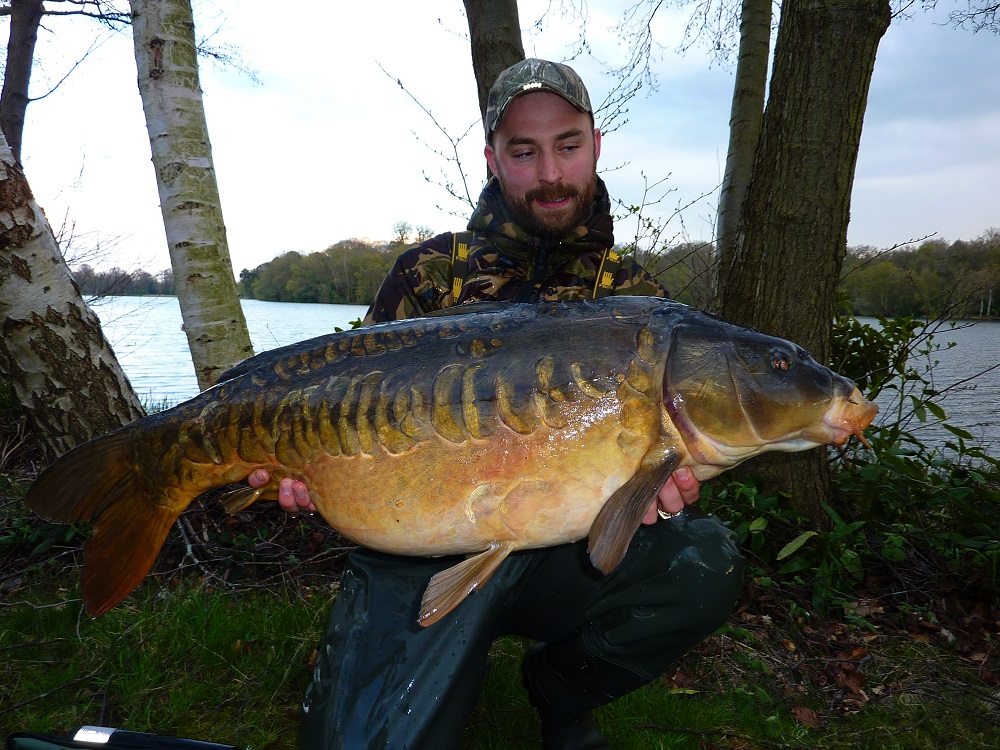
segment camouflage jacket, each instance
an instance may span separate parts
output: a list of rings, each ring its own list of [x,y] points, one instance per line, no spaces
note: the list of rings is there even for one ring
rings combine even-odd
[[[405,251],[398,257],[380,288],[366,316],[365,323],[375,323],[415,317],[454,305],[477,301],[510,301],[531,302],[590,298],[605,250],[613,245],[613,220],[610,214],[610,200],[604,183],[599,178],[593,209],[585,224],[557,239],[532,237],[512,222],[495,177],[486,185],[468,225],[471,233],[467,273],[457,300],[452,291],[452,232],[441,234]],[[630,259],[623,259],[615,274],[611,294],[667,296],[666,290],[638,264]]]

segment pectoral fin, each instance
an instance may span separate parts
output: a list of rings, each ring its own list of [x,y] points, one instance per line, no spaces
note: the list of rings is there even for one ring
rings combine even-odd
[[[595,567],[607,574],[614,570],[624,557],[632,538],[639,527],[647,509],[669,477],[681,461],[680,455],[672,450],[667,452],[655,463],[643,464],[637,473],[621,487],[607,500],[595,520],[590,530],[588,552]]]
[[[425,627],[433,624],[446,615],[470,593],[482,587],[489,579],[501,563],[515,548],[513,544],[494,542],[489,549],[445,570],[441,571],[431,578],[422,600],[418,623]]]
[[[246,486],[242,486],[226,492],[220,496],[219,500],[228,514],[233,515],[245,509],[263,496],[264,489],[256,489]]]

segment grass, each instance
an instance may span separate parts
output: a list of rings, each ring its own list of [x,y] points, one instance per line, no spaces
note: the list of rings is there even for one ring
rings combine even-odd
[[[76,564],[55,564],[50,557],[29,569],[0,598],[0,735],[19,728],[58,733],[87,722],[227,742],[248,748],[274,750],[295,749],[300,700],[309,678],[313,649],[324,627],[334,591],[307,587],[216,587],[202,576],[154,577],[105,616],[94,620],[81,613]],[[735,613],[731,624],[685,657],[669,675],[597,712],[598,723],[616,749],[733,747],[737,748],[995,748],[1000,742],[1000,699],[995,685],[985,683],[976,662],[964,663],[946,645],[916,634],[878,633],[839,624],[822,630],[823,649],[809,651],[812,640],[799,622],[779,623],[745,609]],[[467,750],[538,748],[538,721],[519,683],[519,662],[529,642],[507,637],[494,645],[490,672],[463,741]]]
[[[37,604],[66,598],[66,591],[50,590],[39,597],[37,590],[17,604],[3,608],[0,645],[5,657],[0,669],[0,728],[29,728],[40,731],[66,731],[79,724],[100,724],[236,742],[247,747],[293,747],[297,723],[296,708],[308,675],[308,658],[329,601],[293,602],[265,592],[222,592],[181,585],[172,591],[144,597],[131,597],[99,620],[81,614],[79,603]]]
[[[976,686],[976,680],[936,646],[887,639],[867,652],[865,672],[872,695],[853,704],[839,704],[842,686],[791,682],[775,674],[790,667],[769,660],[743,629],[728,627],[684,658],[671,676],[621,699],[596,713],[598,724],[617,750],[723,747],[740,748],[932,748],[995,748],[1000,740],[997,694]],[[469,749],[538,748],[538,724],[517,682],[519,660],[526,644],[506,639],[493,646],[493,667],[467,736]],[[797,660],[805,665],[812,658],[804,655]]]

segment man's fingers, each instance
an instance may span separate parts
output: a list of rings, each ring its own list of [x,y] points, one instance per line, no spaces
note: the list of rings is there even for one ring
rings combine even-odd
[[[316,508],[310,497],[308,487],[304,482],[287,477],[283,477],[279,482],[277,499],[281,509],[291,514],[306,512],[311,513],[316,512]],[[267,485],[271,478],[270,472],[263,469],[257,469],[248,476],[248,482],[254,489],[259,489]]]
[[[682,502],[686,505],[696,502],[700,496],[700,483],[690,469],[686,467],[680,467],[672,476]]]
[[[315,512],[316,508],[310,497],[306,484],[301,481],[294,481],[292,484],[293,495],[295,502],[300,509],[307,512]]]
[[[661,490],[658,496],[658,504],[660,509],[669,514],[675,514],[681,511],[686,506],[681,491],[672,475],[664,485]]]
[[[651,517],[651,511],[659,510],[668,516],[675,515],[683,510],[685,506],[696,502],[700,495],[700,483],[689,468],[683,467],[675,471],[660,490],[655,507],[648,510],[642,522],[647,523],[646,519]]]
[[[270,473],[264,469],[257,469],[250,474],[247,479],[248,483],[255,489],[259,489],[265,486],[270,480]]]
[[[285,511],[289,513],[298,513],[299,507],[294,496],[293,484],[293,480],[286,477],[279,482],[278,501],[280,507]]]

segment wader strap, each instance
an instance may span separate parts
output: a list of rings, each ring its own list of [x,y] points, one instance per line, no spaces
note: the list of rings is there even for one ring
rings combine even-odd
[[[621,256],[611,247],[605,249],[602,260],[597,272],[593,293],[593,299],[598,299],[609,295],[613,290],[615,277],[621,262]]]
[[[468,274],[469,245],[472,237],[472,232],[468,231],[453,233],[452,254],[452,290],[453,304],[457,304],[463,286]]]

